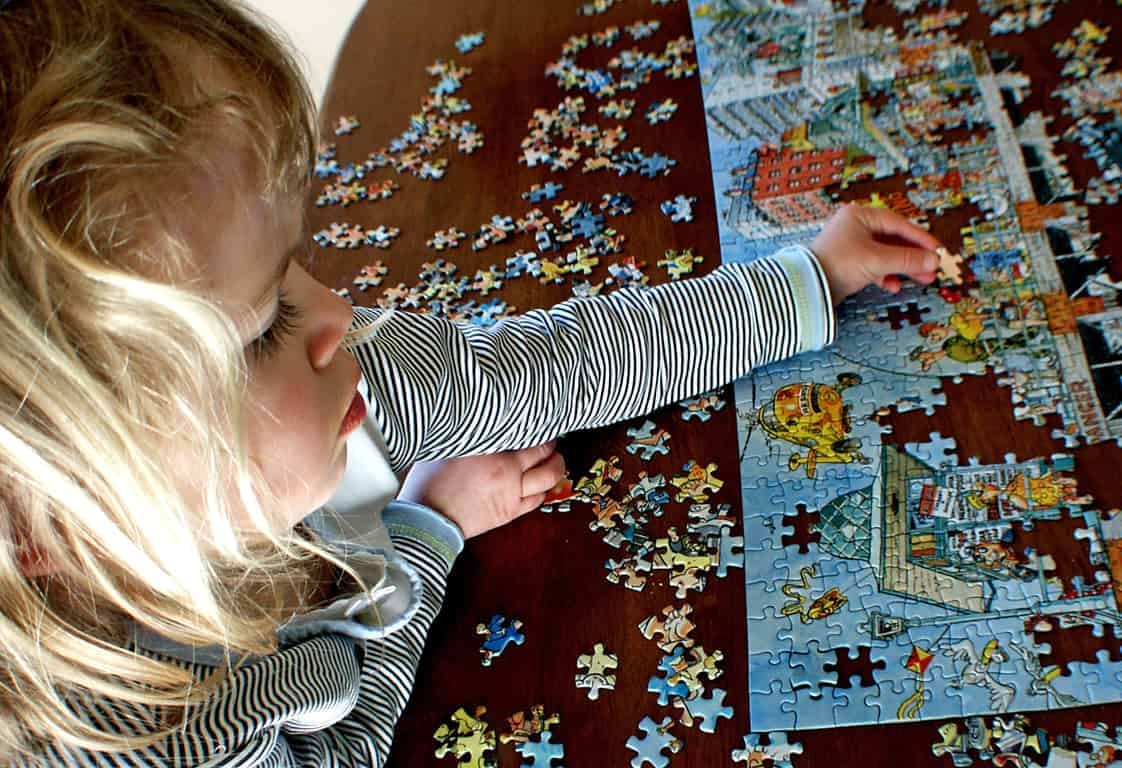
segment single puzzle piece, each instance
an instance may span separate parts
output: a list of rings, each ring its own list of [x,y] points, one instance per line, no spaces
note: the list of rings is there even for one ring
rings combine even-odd
[[[662,213],[670,217],[671,221],[676,223],[689,222],[693,221],[693,204],[697,202],[697,197],[689,196],[679,194],[672,200],[663,201],[660,205],[660,209]]]
[[[728,528],[721,530],[719,536],[717,576],[723,578],[727,576],[728,568],[733,567],[744,569],[745,553],[743,536],[731,534]]]
[[[703,646],[695,646],[689,649],[687,653],[678,653],[679,648],[684,650],[684,646],[679,646],[674,653],[674,673],[669,680],[669,683],[684,682],[689,690],[689,696],[694,697],[700,694],[703,689],[702,676],[707,677],[711,682],[720,677],[724,672],[718,666],[725,656],[721,650],[716,650],[712,653],[707,653]]]
[[[474,33],[467,33],[460,35],[455,42],[455,46],[461,54],[466,54],[483,44],[485,37],[485,32],[478,32]]]
[[[616,675],[611,672],[618,667],[618,655],[605,652],[604,643],[598,642],[593,647],[592,654],[581,654],[577,659],[577,667],[586,670],[576,675],[575,679],[577,688],[587,688],[589,700],[598,700],[600,690],[614,690],[616,683]]]
[[[476,633],[487,636],[480,649],[482,656],[481,663],[485,666],[490,666],[494,658],[502,654],[505,649],[512,643],[519,645],[524,644],[525,636],[520,630],[523,625],[522,621],[516,619],[508,621],[502,614],[494,614],[486,624],[481,623],[476,626]]]
[[[441,252],[446,248],[457,248],[466,234],[454,227],[448,229],[436,231],[432,237],[425,242],[427,246]]]
[[[757,768],[764,765],[764,760],[769,760],[774,768],[793,768],[792,755],[804,753],[801,742],[789,742],[786,732],[770,732],[766,734],[769,740],[767,745],[760,744],[763,734],[759,733],[750,733],[744,737],[744,748],[732,751],[731,755],[733,762],[745,762],[751,768]]]
[[[704,422],[710,419],[714,411],[722,410],[728,403],[716,393],[706,393],[694,399],[681,401],[677,404],[684,408],[680,418],[686,421],[696,419]]]
[[[733,708],[724,706],[724,699],[727,693],[724,689],[714,688],[709,696],[701,695],[691,699],[678,698],[673,703],[675,707],[683,710],[680,722],[687,727],[691,727],[695,719],[700,720],[699,729],[707,733],[715,733],[717,721],[721,718],[731,719],[734,713]]]
[[[653,565],[648,561],[644,560],[637,556],[633,556],[620,561],[610,559],[604,563],[608,572],[606,580],[614,584],[623,584],[626,588],[639,592],[643,591],[648,581],[648,577],[640,575],[640,571],[650,573]]]
[[[691,693],[687,684],[679,679],[675,682],[670,681],[677,676],[675,666],[685,648],[680,645],[675,647],[672,654],[663,657],[657,668],[663,673],[662,677],[656,676],[649,677],[647,692],[656,693],[659,705],[664,706],[669,704],[670,697],[686,697]]]
[[[379,286],[382,282],[384,277],[388,272],[388,268],[382,261],[377,261],[369,265],[363,267],[353,281],[354,285],[358,286],[360,291],[365,291],[369,288]]]
[[[557,713],[545,718],[545,708],[543,704],[531,705],[529,718],[524,711],[518,711],[507,718],[508,732],[500,735],[499,740],[505,744],[513,741],[519,743],[525,742],[533,736],[549,730],[551,726],[560,723],[560,717]]]
[[[627,436],[633,438],[632,442],[625,446],[625,450],[632,454],[638,454],[645,461],[650,461],[657,454],[665,455],[669,453],[670,449],[666,444],[670,439],[670,433],[666,430],[661,428],[656,431],[655,423],[646,419],[641,426],[626,430]]]
[[[493,757],[485,753],[495,750],[495,733],[482,718],[486,711],[485,707],[479,706],[474,709],[474,716],[468,714],[463,707],[458,708],[450,717],[448,722],[442,723],[436,730],[433,735],[438,744],[433,754],[439,759],[451,754],[459,758],[458,764],[466,768],[495,768],[497,764]]]
[[[656,262],[656,266],[667,267],[670,281],[675,281],[692,272],[696,264],[700,264],[704,260],[702,256],[695,256],[691,247],[680,251],[669,249],[665,251],[664,258]],[[707,420],[710,414],[706,411],[702,414],[694,413],[703,420]],[[718,400],[721,404],[723,408],[723,401]]]
[[[708,492],[718,492],[725,482],[716,478],[715,473],[718,468],[717,464],[709,463],[705,468],[698,464],[696,460],[691,460],[681,467],[686,474],[681,476],[671,478],[670,483],[679,489],[674,501],[680,502],[688,500],[699,503],[707,502],[709,498]]]
[[[669,758],[661,752],[666,749],[675,754],[680,751],[683,745],[681,741],[669,733],[673,725],[673,720],[669,717],[664,717],[661,723],[657,723],[647,715],[639,722],[639,729],[644,732],[644,737],[631,736],[626,743],[627,748],[638,753],[630,761],[631,768],[640,768],[647,762],[655,768],[665,768],[669,763]]]
[[[620,460],[618,456],[612,456],[607,459],[599,459],[590,467],[588,476],[581,477],[574,485],[574,490],[581,494],[582,500],[590,501],[597,497],[604,497],[611,489],[612,485],[622,477],[622,470],[618,466]]]
[[[544,184],[533,184],[528,192],[522,193],[522,198],[532,203],[538,203],[554,199],[560,191],[564,189],[563,185],[552,181],[548,181]]]
[[[676,588],[675,597],[681,600],[687,597],[690,590],[701,592],[706,588],[707,578],[704,572],[695,567],[688,567],[676,566],[673,574],[668,580],[669,585]]]
[[[649,616],[638,625],[641,633],[647,640],[653,640],[656,636],[661,635],[662,639],[655,642],[663,652],[671,653],[676,646],[682,645],[690,649],[696,642],[688,636],[696,626],[689,618],[692,608],[688,603],[678,607],[671,605],[665,606],[661,612],[662,618],[657,614]]]
[[[518,744],[515,750],[524,758],[529,758],[533,763],[523,763],[521,768],[560,768],[560,766],[552,766],[550,761],[563,759],[564,755],[563,745],[559,743],[555,744],[551,742],[552,732],[544,729],[537,738],[532,738]]]
[[[649,106],[646,114],[646,118],[649,124],[653,125],[670,120],[676,112],[678,105],[673,99],[668,98],[660,102],[654,102]]]

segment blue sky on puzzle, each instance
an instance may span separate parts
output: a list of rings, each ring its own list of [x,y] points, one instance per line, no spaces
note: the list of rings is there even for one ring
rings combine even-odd
[[[1067,676],[1041,662],[1033,634],[1084,625],[1113,635],[1119,618],[1101,544],[1122,534],[1117,520],[1085,515],[1088,555],[1101,569],[1094,584],[1062,584],[1048,576],[1050,557],[1012,547],[1014,527],[1090,508],[1070,477],[1071,457],[1017,457],[1016,463],[981,467],[953,454],[953,438],[904,447],[883,446],[877,409],[930,410],[946,403],[942,380],[994,370],[1017,383],[1010,395],[1018,419],[1058,411],[1069,426],[1076,418],[1056,370],[1072,363],[1072,353],[1044,330],[1042,294],[1057,271],[1034,273],[1029,255],[1040,243],[1017,230],[1012,202],[1032,199],[1017,148],[1010,154],[999,138],[938,149],[911,144],[913,174],[962,169],[966,195],[986,216],[972,223],[977,294],[945,300],[914,287],[891,299],[872,288],[841,307],[838,340],[831,348],[761,368],[735,385],[744,510],[751,730],[756,731],[941,718],[1122,700],[1122,664],[1102,658],[1100,664],[1069,663]],[[798,122],[783,111],[794,106],[760,87],[756,63],[743,59],[744,39],[790,65],[814,47],[803,38],[817,23],[762,8],[750,31],[734,13],[720,16],[721,2],[689,2],[708,122],[722,261],[747,262],[792,241],[810,240],[822,222],[811,215],[784,228],[751,207],[752,168],[763,130],[772,143]],[[1002,109],[991,74],[983,84],[966,50],[949,45],[939,53],[948,82],[965,104],[954,117],[972,126],[984,110]],[[854,656],[862,645],[878,663],[872,687],[837,688],[836,649]],[[800,503],[821,516],[806,554],[783,544],[785,514],[794,516]],[[888,109],[860,126],[889,149],[874,154],[877,179],[901,172],[898,153],[876,125]],[[923,321],[891,330],[884,307],[913,301],[923,309]],[[943,192],[934,186],[909,194],[926,213],[941,213]],[[822,129],[865,151],[869,138],[835,120]],[[876,56],[864,55],[842,62],[871,81],[882,75]],[[879,40],[877,29],[853,35],[848,40]]]

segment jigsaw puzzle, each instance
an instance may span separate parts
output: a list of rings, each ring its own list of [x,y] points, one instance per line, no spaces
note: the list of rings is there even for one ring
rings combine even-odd
[[[1111,279],[1108,258],[1095,253],[1096,239],[1042,115],[1018,110],[1032,84],[1016,71],[995,72],[981,46],[954,43],[954,31],[966,17],[946,9],[911,18],[903,38],[888,28],[863,29],[860,12],[839,3],[691,2],[706,115],[723,262],[745,262],[813,237],[840,203],[835,191],[860,181],[896,179],[904,190],[868,196],[859,202],[890,208],[926,227],[952,210],[970,216],[955,238],[945,237],[937,283],[891,296],[871,288],[840,306],[837,342],[825,350],[759,369],[735,385],[747,566],[750,724],[753,732],[1012,712],[1122,700],[1118,640],[1110,657],[1055,665],[1048,639],[1078,627],[1112,639],[1122,637],[1117,598],[1122,569],[1107,553],[1122,550],[1122,527],[1079,489],[1072,455],[1006,457],[1005,463],[985,464],[955,455],[953,436],[900,447],[885,441],[878,414],[944,406],[943,381],[994,371],[1009,390],[1013,415],[1043,426],[1046,415],[1059,416],[1066,445],[1118,440],[1122,433],[1122,285]],[[1052,556],[1025,544],[1025,531],[1070,519],[1081,520],[1087,580],[1057,578]],[[1089,72],[1104,70],[1095,53],[1106,33],[1090,24],[1068,44]],[[1087,147],[1112,141],[1101,119],[1083,129]],[[1063,93],[1073,105],[1085,104],[1078,84]]]

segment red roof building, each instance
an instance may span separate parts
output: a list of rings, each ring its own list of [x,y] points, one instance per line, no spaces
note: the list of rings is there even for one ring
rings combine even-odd
[[[773,146],[767,146],[759,150],[753,193],[754,201],[821,189],[841,180],[846,157],[845,147],[840,147],[817,150],[792,150],[788,148],[778,150]]]

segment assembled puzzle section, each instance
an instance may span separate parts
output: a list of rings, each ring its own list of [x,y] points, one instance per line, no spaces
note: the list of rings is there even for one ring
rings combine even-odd
[[[985,465],[955,455],[953,436],[901,448],[884,442],[878,414],[944,406],[943,381],[995,371],[1010,394],[1014,416],[1041,424],[1051,413],[1060,417],[1064,443],[1117,441],[1122,434],[1122,285],[1110,280],[1109,259],[1095,253],[1097,240],[1042,115],[1019,110],[1031,83],[1015,70],[995,73],[982,47],[954,42],[965,15],[947,8],[905,20],[903,38],[889,28],[865,28],[860,5],[696,2],[690,2],[706,113],[723,262],[747,261],[812,237],[840,205],[837,192],[858,181],[901,180],[904,190],[873,194],[857,202],[890,209],[926,227],[951,211],[978,210],[941,253],[938,279],[931,288],[910,286],[895,297],[871,288],[840,306],[838,339],[830,348],[758,369],[735,386],[745,529],[751,729],[770,731],[1064,707],[1122,699],[1122,681],[1111,658],[1052,665],[1047,634],[1087,626],[1105,638],[1122,638],[1116,591],[1122,572],[1104,553],[1119,546],[1119,523],[1078,489],[1072,456],[1006,457],[1005,463]],[[1084,519],[1085,569],[1095,579],[1060,581],[1051,554],[1024,546],[1020,533],[1039,522]],[[1114,86],[1097,51],[1107,32],[1090,24],[1080,27],[1059,54],[1075,58]],[[1085,123],[1085,145],[1106,161],[1111,129],[1104,118]],[[1063,91],[1075,109],[1094,111],[1081,84]]]
[[[1006,111],[1006,104],[1020,104],[1031,84],[1017,72],[994,73],[982,48],[928,35],[899,39],[891,29],[863,29],[859,9],[840,10],[831,2],[780,9],[750,1],[712,21],[712,4],[692,5],[701,68],[723,261],[748,261],[790,243],[809,240],[837,208],[838,200],[828,192],[858,181],[903,178],[907,189],[858,201],[891,209],[923,225],[953,209],[976,208],[983,216],[971,218],[942,260],[939,283],[931,290],[911,289],[890,297],[872,288],[842,306],[839,339],[860,334],[866,342],[856,349],[837,349],[860,364],[854,371],[866,377],[899,375],[903,391],[897,409],[941,405],[940,380],[994,370],[1009,388],[1016,416],[1041,424],[1048,413],[1060,415],[1066,442],[1117,440],[1122,433],[1122,314],[1119,284],[1110,279],[1108,259],[1096,254],[1086,210],[1070,201],[1076,193],[1042,115]],[[896,308],[914,305],[922,319],[888,331],[884,323]],[[1088,91],[1072,86],[1063,95],[1081,110],[1090,110]],[[1098,125],[1098,157],[1110,158],[1100,147],[1118,144]],[[1076,38],[1080,43],[1105,39],[1092,25]],[[825,41],[831,54],[811,67],[804,59],[819,56]],[[965,139],[950,131],[967,128]]]

